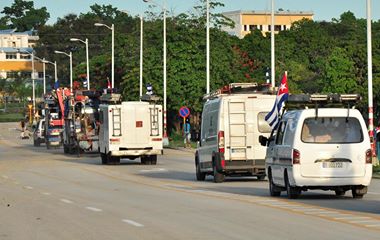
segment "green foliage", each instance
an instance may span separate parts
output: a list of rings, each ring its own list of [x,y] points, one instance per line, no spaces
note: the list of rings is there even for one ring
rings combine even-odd
[[[33,29],[37,29],[42,26],[46,23],[50,16],[50,15],[47,11],[46,6],[39,9],[35,9],[33,1],[15,0],[11,7],[5,7],[1,13],[6,15],[0,19],[0,27],[4,29],[7,28],[17,28],[18,31],[25,31]]]

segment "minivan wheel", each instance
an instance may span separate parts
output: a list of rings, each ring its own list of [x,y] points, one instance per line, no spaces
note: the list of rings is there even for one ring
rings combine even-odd
[[[225,179],[225,178],[224,174],[218,172],[215,165],[214,164],[213,168],[214,182],[217,183],[222,183]]]
[[[196,179],[199,181],[204,181],[206,177],[206,173],[202,173],[200,167],[200,165],[197,161],[196,163]]]
[[[358,199],[364,198],[362,197],[367,193],[368,187],[366,186],[354,186],[352,189],[352,194],[353,198]]]
[[[273,182],[273,180],[271,172],[269,170],[268,177],[269,183],[269,187],[270,195],[272,196],[276,196],[276,197],[281,195],[281,191],[278,186],[276,186]]]
[[[292,187],[290,184],[287,174],[285,174],[285,183],[286,187],[287,195],[289,199],[294,199],[298,198],[301,192],[299,188],[295,187]]]

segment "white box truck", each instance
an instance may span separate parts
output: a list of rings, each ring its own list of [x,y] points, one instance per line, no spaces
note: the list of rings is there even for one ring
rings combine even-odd
[[[137,101],[123,102],[115,104],[110,102],[100,105],[99,150],[103,164],[120,164],[120,158],[128,158],[132,160],[141,157],[141,164],[151,164],[155,165],[157,162],[157,155],[163,154],[162,118],[162,106],[155,103],[155,101],[151,102]],[[104,95],[103,101],[108,96]],[[111,95],[110,100],[115,100]]]
[[[205,180],[206,175],[214,175],[214,182],[223,182],[225,176],[242,175],[255,176],[261,180],[265,178],[265,156],[266,148],[260,145],[258,138],[259,135],[264,135],[269,137],[271,131],[270,127],[264,118],[271,109],[275,100],[276,96],[269,91],[268,85],[260,85],[253,83],[234,83],[203,97],[206,101],[203,108],[200,140],[195,155],[196,178],[200,181]]]

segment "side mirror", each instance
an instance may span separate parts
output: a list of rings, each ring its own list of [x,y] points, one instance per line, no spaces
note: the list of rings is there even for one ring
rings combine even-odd
[[[268,140],[268,138],[262,135],[259,136],[259,141],[262,146],[267,146]]]

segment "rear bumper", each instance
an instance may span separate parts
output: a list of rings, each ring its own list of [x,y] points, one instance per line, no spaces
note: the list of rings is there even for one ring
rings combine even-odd
[[[243,172],[255,174],[265,174],[265,160],[258,159],[260,160],[232,160],[228,161],[228,160],[225,161],[225,165],[223,169],[223,172],[230,173],[243,173]]]
[[[139,149],[141,150],[117,150],[111,151],[111,156],[119,156],[117,157],[126,156],[135,156],[152,155],[161,155],[163,154],[163,150],[161,149],[147,149],[149,150],[143,149]]]

